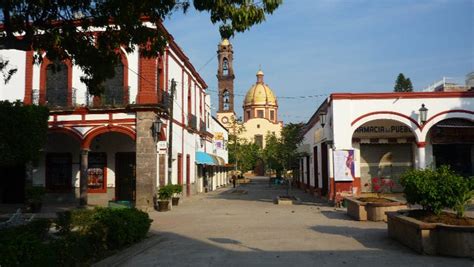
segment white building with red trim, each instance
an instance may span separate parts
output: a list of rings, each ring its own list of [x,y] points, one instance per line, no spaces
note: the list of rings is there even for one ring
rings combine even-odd
[[[465,176],[474,176],[474,92],[412,92],[408,93],[335,93],[322,103],[307,123],[304,132],[304,140],[298,149],[306,155],[300,159],[300,169],[298,175],[300,185],[313,193],[333,200],[345,194],[357,195],[367,192],[373,192],[371,182],[373,178],[391,179],[396,185],[392,188],[393,193],[402,191],[399,181],[400,175],[409,168],[429,168],[450,165],[452,169]]]
[[[134,202],[138,208],[152,208],[157,187],[170,183],[184,185],[184,195],[190,195],[201,191],[194,154],[201,149],[196,145],[203,140],[212,143],[214,135],[208,125],[212,120],[210,113],[210,98],[206,93],[207,85],[182,50],[162,25],[149,23],[146,24],[163,32],[169,40],[163,54],[156,58],[143,58],[138,47],[132,54],[120,49],[121,61],[116,67],[115,77],[105,82],[105,93],[100,97],[89,97],[85,84],[81,82],[82,70],[69,61],[55,62],[56,70],[45,54],[44,61],[38,65],[33,64],[34,51],[0,50],[0,56],[18,69],[9,83],[0,87],[1,99],[12,100],[21,99],[26,105],[36,104],[50,106],[48,139],[39,163],[32,171],[32,184],[46,187],[50,201],[75,201],[81,197],[79,187],[86,186],[88,203],[103,205],[112,200],[124,200]],[[172,79],[176,82],[174,99],[170,99]],[[170,101],[173,105],[173,118],[170,117]],[[224,176],[224,168],[219,168],[218,172]],[[1,199],[0,191],[0,201],[9,203],[8,199]],[[226,159],[218,164],[224,167]],[[6,182],[5,189],[13,185]],[[168,166],[169,161],[172,165],[171,172]]]

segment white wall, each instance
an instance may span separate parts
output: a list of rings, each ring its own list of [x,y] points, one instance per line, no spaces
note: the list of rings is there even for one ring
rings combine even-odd
[[[0,59],[5,61],[9,61],[8,69],[17,69],[17,71],[6,85],[4,82],[3,77],[4,76],[0,75],[0,100],[7,100],[11,101],[22,100],[24,99],[25,89],[25,76],[26,54],[24,51],[14,50],[0,50]]]

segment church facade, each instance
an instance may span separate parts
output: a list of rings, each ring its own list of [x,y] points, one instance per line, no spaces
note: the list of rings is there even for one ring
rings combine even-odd
[[[262,148],[265,148],[265,136],[269,134],[275,134],[278,138],[284,123],[278,120],[278,102],[276,96],[268,85],[264,83],[264,72],[260,70],[256,73],[257,79],[247,92],[243,102],[243,121],[237,121],[237,117],[234,107],[234,85],[233,83],[235,78],[233,66],[233,48],[231,43],[225,38],[218,46],[218,70],[217,77],[218,81],[219,103],[219,109],[217,113],[217,118],[231,133],[236,124],[242,125],[244,130],[239,136],[250,142],[254,142]]]

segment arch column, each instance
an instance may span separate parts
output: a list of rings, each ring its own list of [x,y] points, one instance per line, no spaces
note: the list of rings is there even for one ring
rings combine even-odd
[[[424,142],[418,142],[417,145],[417,149],[418,165],[418,169],[425,169],[426,167],[426,143]]]
[[[84,206],[87,205],[88,199],[87,195],[88,183],[88,176],[87,171],[88,173],[88,160],[89,148],[81,148],[80,159],[80,206]]]

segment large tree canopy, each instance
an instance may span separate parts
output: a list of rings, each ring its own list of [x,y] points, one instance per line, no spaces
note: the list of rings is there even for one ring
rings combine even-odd
[[[0,49],[32,50],[39,52],[45,52],[51,60],[70,59],[84,71],[85,76],[80,78],[88,87],[90,94],[99,95],[103,89],[101,85],[107,78],[113,77],[114,67],[120,58],[116,51],[123,46],[127,52],[132,52],[136,46],[144,48],[141,53],[148,57],[156,56],[165,47],[166,41],[165,33],[148,27],[142,23],[144,18],[154,22],[162,21],[175,12],[186,12],[190,6],[201,12],[208,12],[212,23],[220,25],[220,33],[223,38],[227,38],[238,32],[244,32],[254,25],[263,22],[266,16],[278,8],[283,0],[142,0],[138,1],[120,0],[87,0],[65,1],[53,0],[49,1],[35,0],[0,0]],[[43,53],[36,53],[35,62],[41,62]],[[86,34],[97,29],[101,29],[100,33]],[[2,70],[7,67],[3,64]]]

